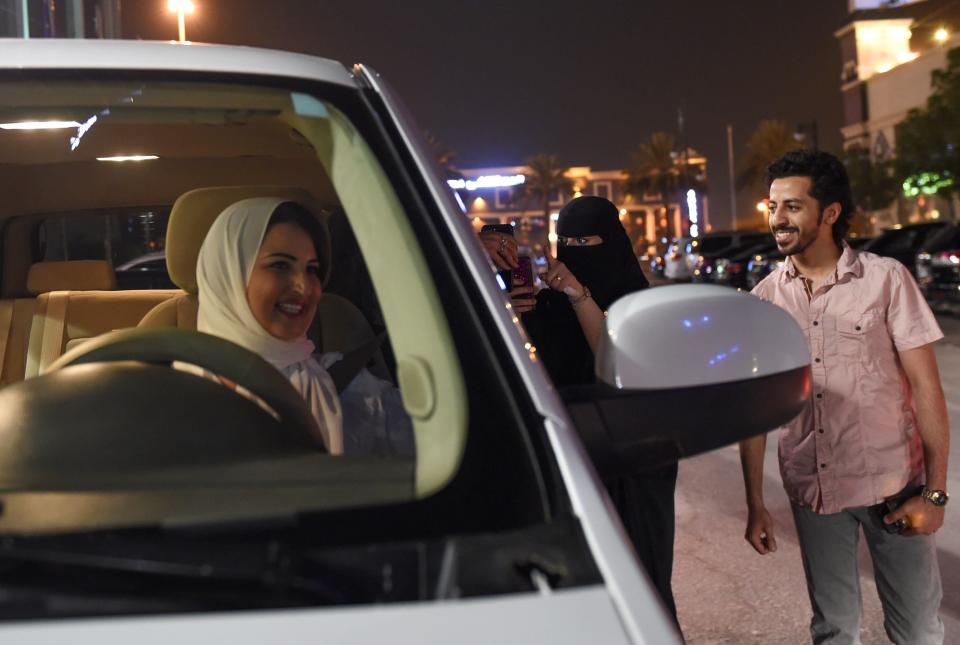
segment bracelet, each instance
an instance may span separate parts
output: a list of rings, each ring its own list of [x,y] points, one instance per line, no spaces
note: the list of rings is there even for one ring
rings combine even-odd
[[[588,287],[584,286],[584,290],[580,295],[575,298],[571,298],[569,301],[571,305],[576,305],[591,297],[591,294]]]

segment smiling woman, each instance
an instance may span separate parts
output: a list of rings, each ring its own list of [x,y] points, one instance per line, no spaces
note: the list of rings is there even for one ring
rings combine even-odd
[[[230,206],[215,220],[201,247],[197,270],[199,293],[198,330],[225,338],[260,355],[282,372],[307,403],[316,420],[325,448],[332,454],[343,453],[343,434],[340,402],[332,378],[313,356],[315,346],[306,336],[316,312],[321,291],[320,250],[329,247],[318,221],[300,205],[271,197],[244,199]]]

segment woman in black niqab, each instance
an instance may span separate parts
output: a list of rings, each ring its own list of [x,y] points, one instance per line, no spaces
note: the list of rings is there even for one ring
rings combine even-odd
[[[601,243],[594,245],[558,244],[557,258],[590,292],[593,299],[602,311],[606,311],[618,298],[649,286],[619,218],[619,211],[613,203],[600,197],[586,196],[574,199],[561,209],[557,226],[559,240],[574,240],[599,236]],[[561,291],[543,289],[538,293],[535,311],[523,315],[523,322],[534,343],[543,362],[557,386],[590,384],[594,382],[594,357],[568,296]]]
[[[560,211],[557,229],[558,239],[574,243],[559,244],[557,258],[588,291],[600,309],[605,312],[619,298],[649,286],[619,218],[619,210],[609,201],[599,197],[585,196],[572,200]],[[676,610],[671,586],[675,519],[673,502],[678,467],[676,463],[667,466],[603,480],[638,555],[666,607],[676,619]],[[571,294],[556,289],[542,289],[537,296],[536,308],[522,316],[523,323],[536,347],[539,355],[557,387],[595,383],[594,356],[571,302]]]

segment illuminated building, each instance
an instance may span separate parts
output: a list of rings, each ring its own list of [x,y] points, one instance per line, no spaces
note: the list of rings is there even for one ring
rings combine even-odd
[[[626,172],[622,170],[598,170],[584,166],[570,167],[565,175],[572,186],[572,191],[555,191],[549,198],[549,218],[544,216],[544,204],[535,197],[523,201],[523,185],[531,169],[524,166],[461,169],[462,178],[447,180],[477,231],[486,223],[513,224],[519,243],[532,247],[547,239],[555,249],[556,217],[561,207],[570,200],[581,195],[594,195],[609,199],[620,210],[620,219],[638,254],[643,255],[661,237],[676,237],[709,231],[709,209],[707,196],[689,189],[664,199],[660,194],[646,194],[639,198],[624,191]],[[707,159],[692,149],[686,153],[689,177],[701,185],[706,183]],[[684,155],[677,154],[677,164],[682,168]]]
[[[889,160],[895,155],[896,127],[912,109],[924,108],[932,91],[931,73],[946,66],[947,50],[960,46],[960,6],[950,0],[918,0],[894,2],[875,0],[849,0],[850,18],[848,24],[835,33],[840,45],[842,62],[840,78],[844,115],[841,131],[845,149],[856,147],[868,150],[874,160]],[[897,200],[889,208],[869,213],[878,228],[922,218],[916,201]]]

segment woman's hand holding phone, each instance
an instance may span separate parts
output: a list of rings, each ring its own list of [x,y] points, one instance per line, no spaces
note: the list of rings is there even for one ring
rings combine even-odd
[[[499,268],[503,270],[511,270],[517,268],[519,264],[518,251],[518,246],[515,238],[511,235],[495,231],[489,230],[480,232],[479,238],[492,262]]]
[[[543,279],[543,280],[550,288],[563,293],[570,298],[576,298],[584,294],[584,288],[570,270],[566,267],[564,263],[558,260],[547,253],[548,270]]]
[[[513,287],[509,293],[514,312],[518,314],[524,314],[534,309],[536,305],[536,300],[534,296],[534,289],[532,285],[526,285],[522,279],[514,277],[513,282]]]

